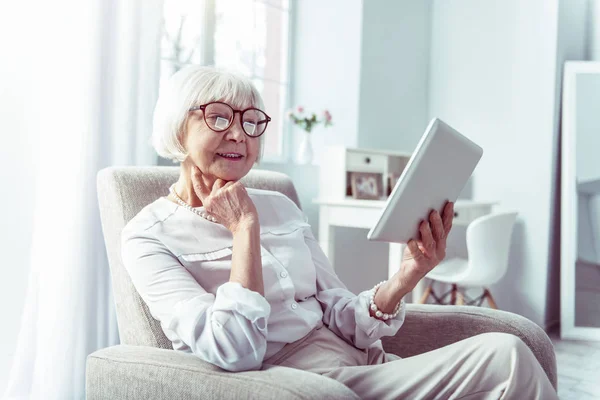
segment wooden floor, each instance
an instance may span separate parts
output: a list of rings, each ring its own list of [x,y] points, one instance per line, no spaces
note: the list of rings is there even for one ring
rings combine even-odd
[[[600,400],[600,342],[589,342],[566,340],[561,340],[557,332],[551,332],[549,335],[555,347],[557,361],[558,375],[558,395],[561,400]]]

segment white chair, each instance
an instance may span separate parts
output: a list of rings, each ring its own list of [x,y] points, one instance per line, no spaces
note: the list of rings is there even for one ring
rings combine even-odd
[[[479,217],[467,226],[466,239],[468,259],[460,258],[452,258],[443,261],[425,276],[432,280],[426,289],[420,301],[423,305],[431,295],[440,304],[448,304],[443,302],[447,294],[451,295],[450,304],[465,304],[465,296],[458,288],[477,287],[483,287],[483,294],[474,300],[468,299],[467,304],[476,304],[480,306],[486,298],[491,308],[497,309],[496,304],[488,288],[503,277],[508,267],[508,260],[511,237],[517,214],[516,212],[498,212]],[[452,285],[452,289],[439,298],[433,290],[434,280]]]

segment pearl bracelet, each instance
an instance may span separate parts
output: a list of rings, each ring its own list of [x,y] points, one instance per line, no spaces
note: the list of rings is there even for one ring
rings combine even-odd
[[[381,285],[386,282],[385,280],[375,285],[371,291],[370,298],[370,309],[375,312],[376,317],[385,320],[389,319],[394,318],[399,314],[402,301],[397,304],[394,310],[393,314],[383,313],[378,308],[374,301],[375,294]]]

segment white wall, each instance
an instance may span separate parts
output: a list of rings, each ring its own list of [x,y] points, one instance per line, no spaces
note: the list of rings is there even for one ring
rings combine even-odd
[[[434,0],[432,31],[430,90],[430,116],[440,116],[484,147],[484,155],[474,175],[473,194],[475,199],[499,201],[502,208],[515,209],[519,214],[512,241],[509,272],[492,290],[500,307],[524,315],[543,327],[556,320],[558,308],[558,254],[555,250],[557,222],[553,215],[557,208],[556,184],[561,70],[564,59],[582,58],[583,30],[577,26],[584,26],[585,1],[564,2],[543,0],[521,1]]]
[[[515,209],[520,212],[513,236],[509,271],[494,291],[500,306],[530,318],[543,327],[558,321],[559,299],[559,220],[553,216],[559,211],[560,200],[558,191],[560,103],[563,61],[570,59],[600,59],[600,0],[533,0],[525,2],[496,0],[362,1],[329,1],[306,0],[297,3],[296,51],[293,66],[295,74],[293,103],[313,108],[332,108],[336,125],[332,130],[321,130],[313,137],[318,165],[323,155],[323,145],[329,144],[412,151],[429,119],[435,116],[443,118],[482,145],[486,152],[463,197],[500,202],[501,208]],[[337,272],[355,292],[366,285],[362,266],[366,265],[381,278],[386,272],[378,267],[387,263],[387,249],[384,244],[366,242],[366,231],[340,228],[337,232],[336,262],[344,269]],[[300,189],[314,192],[314,180],[319,168],[311,174],[301,174]],[[350,242],[364,259],[351,259],[343,250]],[[316,232],[317,214],[312,225]]]
[[[554,114],[558,2],[545,0],[520,1],[434,0],[432,31],[430,90],[430,116],[439,116],[474,140],[484,148],[484,154],[474,175],[473,192],[474,199],[499,201],[503,208],[518,209],[519,217],[513,235],[509,271],[505,277],[492,291],[501,308],[520,313],[543,326],[546,318],[546,289],[549,267],[548,247],[553,174],[552,161],[554,138]]]
[[[295,1],[297,9],[295,35],[293,103],[317,110],[328,107],[332,112],[335,125],[329,129],[318,129],[313,137],[317,166],[325,156],[324,146],[334,144],[354,147],[377,148],[412,151],[427,123],[427,91],[431,5],[429,1],[424,2],[383,0],[378,1],[338,0],[324,2],[315,0]],[[336,271],[349,289],[357,293],[387,277],[388,247],[386,243],[366,241],[366,229],[336,228]],[[299,178],[294,182],[300,191],[317,194],[318,174],[327,172],[300,166],[296,167],[271,165],[269,169],[292,171]],[[318,237],[318,209],[303,200],[314,232]],[[350,242],[354,250],[350,255],[347,249]]]
[[[294,74],[292,104],[304,106],[308,110],[319,111],[329,109],[333,116],[334,125],[329,128],[318,128],[312,132],[313,145],[317,162],[323,157],[324,146],[331,144],[340,144],[348,146],[355,146],[357,142],[357,132],[359,95],[362,0],[333,0],[324,2],[316,0],[295,1],[296,13],[294,32],[294,50],[292,64],[292,70]],[[301,131],[296,130],[294,149],[297,147]]]
[[[597,61],[600,61],[600,0],[589,0],[589,9],[587,14],[588,18],[587,24],[586,26],[588,30],[587,34],[588,36],[586,59]]]
[[[0,301],[2,313],[2,322],[0,332],[0,395],[5,391],[10,367],[15,350],[25,299],[29,269],[31,239],[33,226],[32,213],[35,183],[37,143],[38,130],[36,124],[36,94],[35,87],[32,83],[32,72],[41,73],[34,60],[36,46],[27,30],[29,25],[23,24],[29,11],[26,1],[9,5],[4,3],[0,7],[0,48],[3,54],[0,64],[0,136],[2,143],[0,147],[0,185],[3,189],[0,204],[3,214],[0,232],[0,251],[2,255],[0,287]]]
[[[363,8],[362,39],[360,86],[360,107],[358,143],[359,147],[413,152],[428,122],[428,94],[432,2],[428,1],[398,0],[379,1],[364,1]]]
[[[359,111],[363,0],[333,0],[325,2],[316,0],[295,1],[296,13],[294,32],[294,49],[292,68],[294,74],[292,104],[304,106],[308,110],[319,111],[326,108],[332,112],[334,125],[328,129],[319,128],[313,131],[312,138],[316,167],[265,164],[260,166],[292,174],[304,208],[314,233],[318,238],[318,208],[310,202],[318,196],[318,177],[321,170],[318,166],[326,155],[324,147],[332,144],[357,147]],[[384,278],[387,270],[386,246],[380,243],[366,243],[366,230],[336,228],[336,258],[337,273],[351,291],[358,293]],[[358,257],[348,261],[345,247],[348,243],[357,244],[361,249]],[[298,148],[300,131],[295,130],[293,152]]]

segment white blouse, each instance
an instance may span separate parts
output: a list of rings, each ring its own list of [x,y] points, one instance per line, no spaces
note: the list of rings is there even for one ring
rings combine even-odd
[[[263,361],[281,350],[286,344],[299,340],[316,327],[325,324],[336,334],[359,349],[364,349],[385,336],[394,336],[404,321],[405,311],[404,303],[396,318],[385,321],[371,317],[369,313],[369,288],[357,295],[350,292],[338,277],[313,235],[305,215],[287,196],[275,191],[246,188],[255,205],[259,216],[262,265],[265,296],[230,281],[233,234],[223,226],[205,219],[163,197],[146,206],[122,230],[122,259],[136,289],[176,350],[192,353],[204,360],[229,371],[260,370]]]

